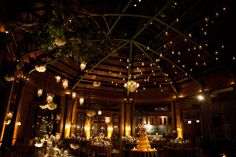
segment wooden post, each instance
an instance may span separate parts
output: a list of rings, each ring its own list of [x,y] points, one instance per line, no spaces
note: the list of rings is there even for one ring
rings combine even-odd
[[[215,137],[213,129],[212,114],[212,101],[209,93],[205,93],[204,96],[205,96],[205,100],[201,103],[201,119],[203,135],[204,139],[206,139],[206,141],[212,144],[216,143],[215,142]]]
[[[125,104],[123,103],[125,103],[124,101],[121,105],[120,112],[120,136],[124,136],[125,134],[124,135],[125,131]]]

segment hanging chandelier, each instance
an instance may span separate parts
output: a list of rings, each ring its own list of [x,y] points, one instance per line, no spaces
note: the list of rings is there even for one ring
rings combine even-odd
[[[81,62],[80,67],[81,71],[82,71],[86,68],[86,64],[88,63],[84,62]]]
[[[38,97],[41,97],[43,93],[43,89],[38,89],[37,92]]]
[[[65,80],[62,80],[62,85],[65,90],[68,86],[68,82],[69,83],[67,79],[63,79]]]
[[[61,79],[61,76],[57,75],[56,77],[55,75],[56,83],[59,83]]]
[[[75,93],[77,92],[72,92],[71,94],[73,99],[75,99],[77,94]]]
[[[128,82],[124,84],[124,86],[130,93],[131,91],[131,93],[136,91],[136,90],[139,86],[140,85],[136,82],[132,80],[129,80]]]
[[[84,97],[80,97],[79,100],[79,104],[82,106],[84,102]]]
[[[41,72],[45,72],[46,70],[46,65],[35,65],[35,67],[36,71]]]

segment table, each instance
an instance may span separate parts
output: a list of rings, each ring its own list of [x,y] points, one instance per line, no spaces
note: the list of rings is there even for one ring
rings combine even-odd
[[[158,157],[158,152],[156,151],[141,151],[131,150],[129,153],[129,157]]]

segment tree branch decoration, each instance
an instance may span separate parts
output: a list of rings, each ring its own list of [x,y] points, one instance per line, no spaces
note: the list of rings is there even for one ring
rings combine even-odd
[[[87,16],[87,12],[82,9],[78,3],[74,1],[70,2],[63,1],[63,5],[61,4],[55,3],[52,10],[44,16],[39,18],[35,23],[29,24],[18,24],[15,26],[19,29],[24,31],[32,40],[36,44],[40,50],[43,50],[56,58],[61,57],[69,57],[75,59],[78,63],[83,61],[88,63],[92,61],[93,62],[99,61],[100,58],[106,56],[114,48],[118,45],[112,41],[103,28],[98,25],[95,19],[92,17]],[[83,17],[78,15],[78,14],[83,15]]]

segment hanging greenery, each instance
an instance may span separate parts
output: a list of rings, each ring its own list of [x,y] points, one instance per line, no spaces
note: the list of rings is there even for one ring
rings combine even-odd
[[[39,49],[44,50],[46,53],[51,54],[55,57],[69,57],[74,58],[78,62],[84,61],[88,63],[91,61],[96,61],[107,55],[115,45],[110,38],[104,31],[103,28],[99,27],[95,20],[90,17],[82,17],[78,16],[78,11],[80,8],[73,3],[69,4],[63,1],[63,5],[55,4],[52,10],[45,16],[41,17],[33,24],[16,24],[17,29],[23,30],[26,33],[31,37],[33,42],[37,45]]]

